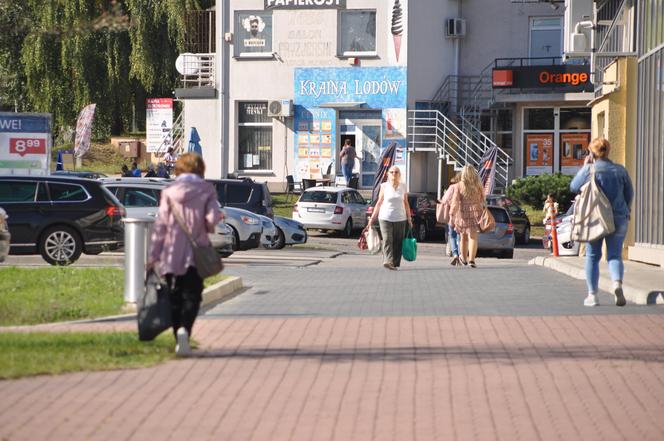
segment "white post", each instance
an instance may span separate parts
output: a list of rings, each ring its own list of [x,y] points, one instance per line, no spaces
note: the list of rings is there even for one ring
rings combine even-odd
[[[124,302],[125,301],[124,309],[129,312],[135,311],[138,298],[144,295],[145,285],[145,269],[150,242],[151,229],[154,219],[150,218],[125,218],[123,221],[125,226],[124,233],[125,269]]]

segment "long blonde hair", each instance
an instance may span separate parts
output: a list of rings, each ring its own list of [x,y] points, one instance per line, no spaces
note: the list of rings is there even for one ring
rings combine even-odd
[[[472,200],[477,199],[482,199],[484,195],[484,190],[478,174],[474,167],[467,165],[463,167],[461,174],[461,179],[460,181],[463,185],[461,189],[461,194],[463,198]]]
[[[395,189],[399,187],[400,182],[401,172],[399,167],[395,165],[394,165],[388,169],[388,174],[394,174],[390,172],[396,171],[397,172],[395,175],[394,180],[391,184]],[[388,177],[388,182],[389,180],[389,175]]]

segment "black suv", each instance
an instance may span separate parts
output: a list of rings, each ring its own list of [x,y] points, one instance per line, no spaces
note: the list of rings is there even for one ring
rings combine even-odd
[[[529,244],[530,238],[531,224],[525,210],[520,207],[517,203],[508,197],[503,195],[489,195],[486,199],[488,204],[502,207],[507,210],[512,221],[516,242],[523,244]]]
[[[124,208],[116,198],[98,182],[86,179],[51,176],[40,177],[32,176],[0,176],[0,204],[9,216],[7,221],[11,235],[10,254],[41,254],[45,261],[53,265],[64,265],[72,263],[78,259],[81,253],[98,254],[103,251],[117,249],[122,246],[124,230],[121,218],[126,214]]]
[[[272,199],[266,183],[258,183],[248,178],[243,179],[222,179],[218,180],[208,179],[215,187],[217,194],[218,201],[224,206],[232,207],[247,210],[251,212],[273,218]]]

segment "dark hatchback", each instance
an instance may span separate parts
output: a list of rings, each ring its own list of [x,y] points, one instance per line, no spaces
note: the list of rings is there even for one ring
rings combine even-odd
[[[505,208],[508,212],[513,225],[515,237],[518,243],[525,244],[529,243],[530,239],[531,225],[525,210],[520,207],[517,203],[508,197],[503,195],[491,195],[486,198],[488,204]]]
[[[248,178],[242,179],[222,179],[218,180],[208,179],[215,187],[218,200],[222,206],[244,209],[245,210],[272,218],[273,216],[272,199],[266,183],[258,183]]]
[[[437,224],[436,219],[436,209],[437,201],[435,195],[427,193],[408,193],[408,199],[411,210],[411,217],[413,221],[413,225],[414,235],[418,242],[422,242],[437,237],[445,241],[446,239],[446,225]],[[374,206],[370,206],[367,211],[367,220],[372,216]],[[374,226],[379,229],[378,222],[374,222]]]
[[[0,176],[0,203],[9,216],[7,221],[11,235],[10,254],[41,254],[45,261],[53,265],[64,265],[72,263],[78,259],[81,253],[90,254],[98,254],[103,251],[119,249],[122,245],[124,231],[122,221],[125,212],[124,208],[116,198],[98,182],[86,179],[51,176],[40,177],[32,176]]]

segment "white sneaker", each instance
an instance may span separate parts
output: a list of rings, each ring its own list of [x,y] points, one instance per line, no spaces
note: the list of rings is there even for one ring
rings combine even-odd
[[[615,282],[614,281],[613,290],[615,297],[615,304],[618,306],[625,306],[626,302],[621,282]]]
[[[189,337],[188,333],[185,328],[181,327],[176,331],[176,346],[175,351],[177,356],[183,357],[191,355],[191,349],[189,343]]]
[[[584,300],[584,306],[590,307],[599,306],[599,304],[598,295],[593,293],[589,293],[587,297]]]

